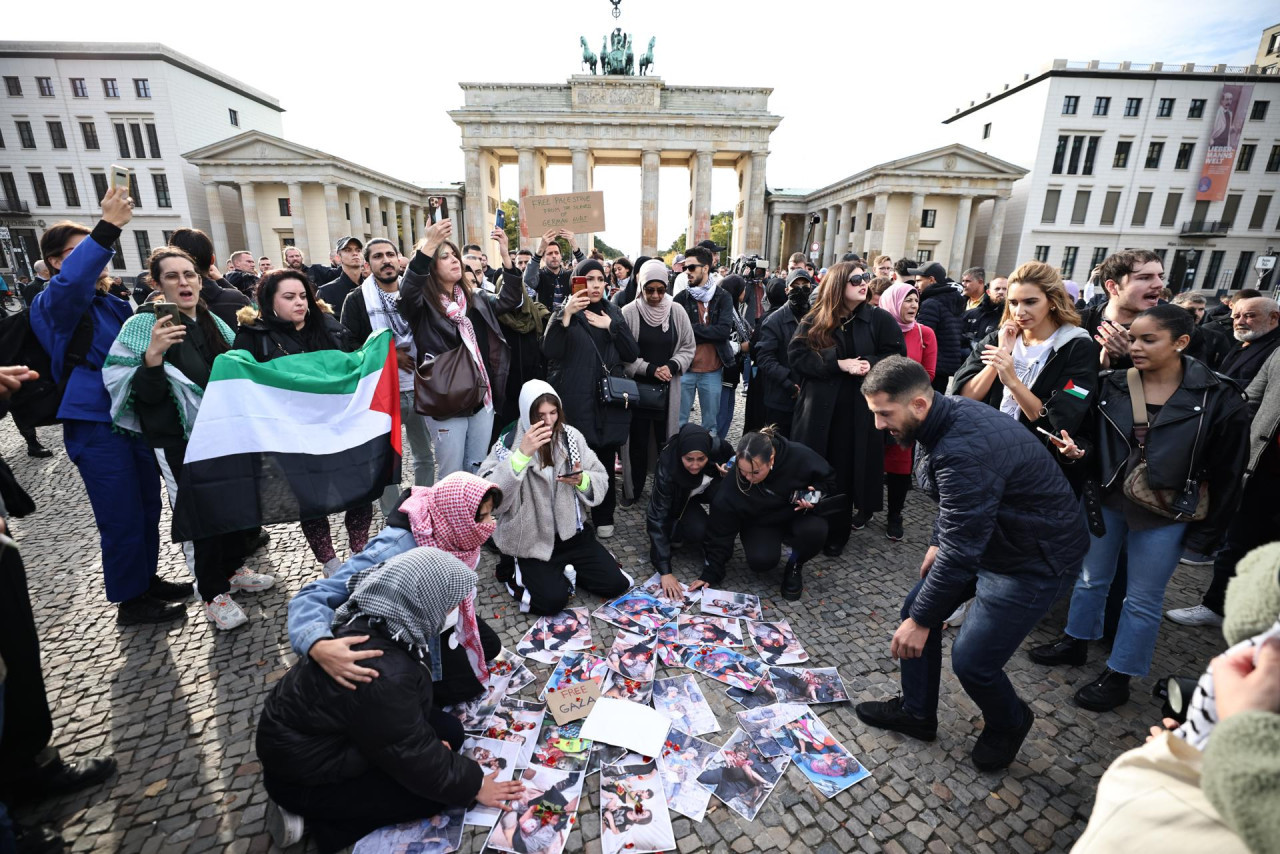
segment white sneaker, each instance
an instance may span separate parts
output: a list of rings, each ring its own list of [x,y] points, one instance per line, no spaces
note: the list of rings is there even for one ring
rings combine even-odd
[[[324,563],[321,570],[324,577],[330,577],[340,569],[344,562],[336,557]]]
[[[1166,611],[1166,617],[1171,621],[1184,626],[1211,626],[1215,627],[1223,625],[1223,618],[1201,603],[1191,607]]]
[[[965,602],[958,607],[944,622],[944,626],[953,628],[962,625],[967,614],[967,610],[969,603]]]
[[[266,829],[277,847],[283,849],[290,847],[301,841],[305,831],[303,818],[286,810],[274,801],[269,799],[266,815]]]
[[[240,592],[258,592],[268,589],[273,586],[275,580],[273,576],[255,572],[245,567],[240,567],[229,580],[233,591]]]
[[[615,525],[601,525],[596,528],[596,534],[599,539],[607,539],[614,536],[615,529]]]
[[[219,630],[230,630],[244,624],[249,620],[243,611],[234,601],[228,592],[215,597],[213,601],[206,604],[206,616]]]

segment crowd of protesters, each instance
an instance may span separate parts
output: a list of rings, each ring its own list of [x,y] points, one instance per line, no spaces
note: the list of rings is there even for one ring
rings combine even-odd
[[[642,503],[651,561],[668,596],[722,583],[739,542],[748,568],[793,602],[803,596],[806,563],[839,556],[878,527],[891,542],[905,539],[904,507],[913,486],[938,504],[918,582],[906,595],[889,651],[901,661],[901,695],[855,707],[864,723],[928,741],[937,737],[943,627],[959,626],[951,651],[954,672],[985,720],[971,757],[980,771],[1002,770],[1014,761],[1037,716],[1003,669],[1059,598],[1071,598],[1060,639],[1027,651],[1041,666],[1084,666],[1105,634],[1109,601],[1120,606],[1105,666],[1074,693],[1079,707],[1100,714],[1130,701],[1132,680],[1148,677],[1162,624],[1164,593],[1179,563],[1213,567],[1203,604],[1167,613],[1175,627],[1230,623],[1234,577],[1279,530],[1280,306],[1264,293],[1243,289],[1210,310],[1200,295],[1167,293],[1161,256],[1141,249],[1112,254],[1092,274],[1088,301],[1048,263],[1030,261],[999,277],[974,266],[953,281],[941,264],[847,257],[820,271],[801,253],[771,274],[751,263],[720,264],[722,248],[709,239],[666,261],[584,255],[572,233],[553,229],[513,256],[503,230],[493,230],[500,267],[477,244],[457,245],[448,218],[433,222],[407,257],[388,239],[340,238],[326,266],[288,246],[279,262],[239,250],[226,257],[224,276],[209,236],[187,227],[156,251],[132,294],[104,273],[133,206],[124,188],[107,192],[98,224],[56,223],[41,238],[40,287],[24,291],[31,327],[61,388],[62,441],[84,484],[99,532],[105,592],[121,625],[181,620],[193,592],[216,630],[232,630],[249,619],[233,597],[270,588],[275,580],[244,565],[271,538],[260,527],[181,543],[193,584],[159,576],[161,487],[175,503],[185,451],[215,359],[235,349],[261,363],[324,350],[351,352],[390,329],[413,484],[379,483],[382,530],[371,539],[373,504],[344,507],[349,558],[340,557],[327,517],[298,519],[322,575],[290,604],[289,639],[303,660],[271,691],[258,728],[258,752],[281,832],[293,839],[304,820],[324,851],[343,847],[375,827],[474,802],[501,807],[521,793],[457,753],[463,732],[439,707],[476,696],[501,643],[472,606],[482,546],[497,551],[496,576],[523,612],[557,614],[577,591],[613,598],[636,583],[608,548],[622,508]],[[2,554],[7,619],[0,799],[81,789],[111,775],[112,760],[63,761],[45,751],[50,733],[21,562],[12,550]],[[1269,738],[1271,797],[1275,792],[1280,656],[1263,637],[1256,658],[1213,667],[1223,731],[1227,706]],[[1252,849],[1264,819],[1205,785],[1210,809]],[[452,355],[462,364],[455,386],[421,385],[424,372]],[[5,468],[0,484],[8,511],[18,515],[25,496]],[[24,366],[3,367],[5,398],[35,376]],[[1251,583],[1275,594],[1275,556]],[[33,456],[49,455],[30,425],[18,424]],[[1228,634],[1234,643],[1263,633],[1256,619]],[[683,551],[695,567],[683,583],[674,569]],[[0,851],[13,829],[0,805]],[[734,445],[727,438],[738,416],[744,429]]]

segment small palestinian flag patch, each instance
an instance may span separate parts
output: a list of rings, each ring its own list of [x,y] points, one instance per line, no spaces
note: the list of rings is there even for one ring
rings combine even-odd
[[[1073,380],[1068,380],[1068,382],[1064,388],[1063,391],[1080,399],[1086,399],[1089,393],[1089,389],[1076,385]]]

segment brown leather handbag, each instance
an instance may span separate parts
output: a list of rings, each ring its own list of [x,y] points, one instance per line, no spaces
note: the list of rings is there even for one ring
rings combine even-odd
[[[472,414],[483,402],[488,389],[482,374],[464,344],[436,356],[425,357],[415,370],[414,387],[414,408],[417,413],[441,420]]]
[[[1131,402],[1135,436],[1139,449],[1139,459],[1125,478],[1122,487],[1125,497],[1142,507],[1157,515],[1177,521],[1201,521],[1207,517],[1210,498],[1207,482],[1195,480],[1189,470],[1183,489],[1156,489],[1150,486],[1145,450],[1149,428],[1145,397],[1139,372],[1136,368],[1129,368],[1126,377]],[[1191,457],[1191,465],[1194,466],[1207,400],[1207,392],[1200,408],[1200,417]]]

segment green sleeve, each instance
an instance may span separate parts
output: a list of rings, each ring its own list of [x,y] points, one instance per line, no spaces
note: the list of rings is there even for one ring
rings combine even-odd
[[[526,455],[517,448],[512,451],[510,463],[513,471],[517,475],[521,474],[531,461],[532,458]]]
[[[1245,843],[1253,854],[1280,854],[1280,714],[1248,710],[1216,724],[1205,750],[1201,787],[1208,799],[1218,811],[1226,823]]]
[[[581,472],[581,478],[580,482],[576,488],[583,493],[587,493],[590,487],[590,478],[588,472],[584,471]]]

